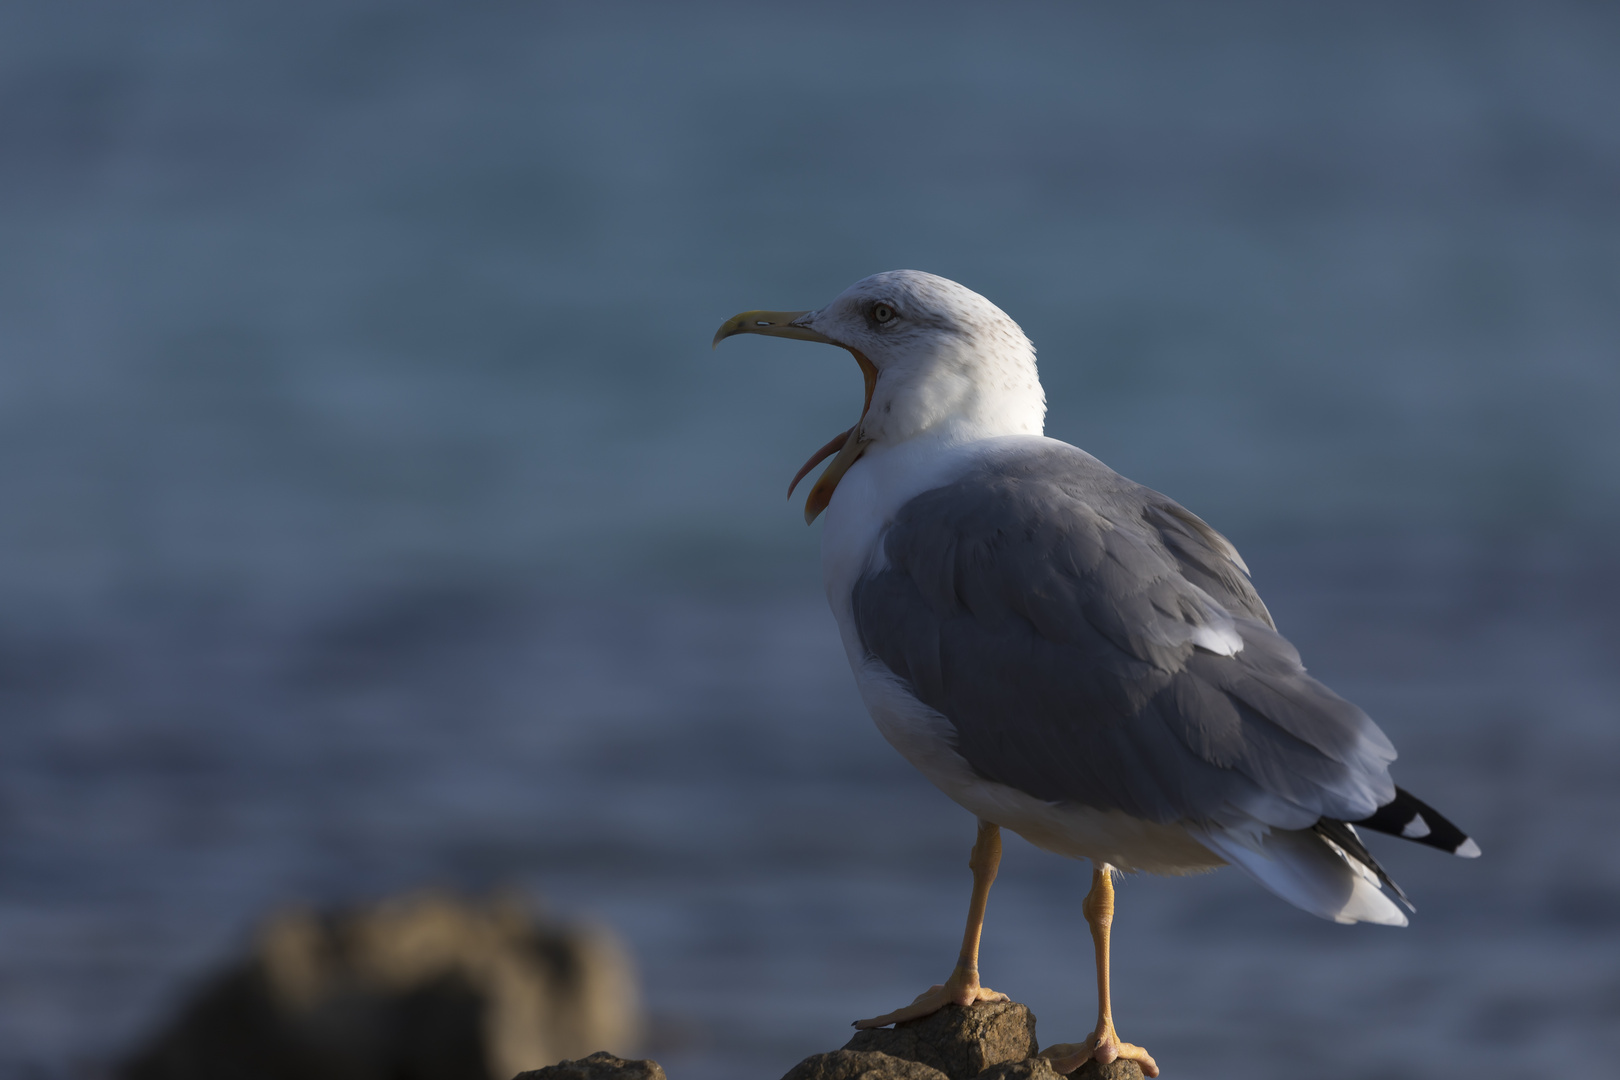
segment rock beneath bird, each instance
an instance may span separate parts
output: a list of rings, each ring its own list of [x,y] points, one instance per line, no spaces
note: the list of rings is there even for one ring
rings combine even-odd
[[[1123,1059],[1117,1059],[1105,1066],[1094,1060],[1087,1062],[1069,1075],[1070,1080],[1143,1080],[1144,1075],[1140,1066],[1134,1061]]]
[[[933,1067],[953,1080],[974,1080],[989,1067],[1025,1061],[1036,1054],[1035,1019],[1026,1006],[1009,1001],[979,1003],[968,1007],[950,1005],[926,1017],[882,1028],[859,1031],[844,1047],[853,1051],[874,1051]]]
[[[1014,1001],[981,1002],[968,1007],[950,1006],[928,1016],[883,1028],[859,1031],[841,1051],[812,1055],[789,1072],[784,1080],[1030,1080],[1061,1080],[1047,1059],[1037,1056],[1036,1019],[1027,1007]],[[1090,1061],[1068,1075],[1071,1080],[1144,1080],[1138,1064],[1121,1059],[1104,1066]]]
[[[1026,1006],[1012,1001],[982,1002],[969,1007],[950,1006],[927,1017],[883,1029],[861,1030],[843,1049],[811,1055],[789,1071],[782,1080],[1061,1080],[1047,1059],[1037,1056],[1036,1019]],[[662,1068],[654,1061],[627,1061],[604,1052],[521,1074],[513,1080],[666,1080]],[[1143,1074],[1137,1063],[1121,1059],[1104,1066],[1092,1060],[1068,1075],[1073,1080],[1142,1080]]]
[[[667,1080],[665,1072],[655,1060],[627,1060],[603,1051],[578,1060],[565,1060],[558,1064],[519,1074],[514,1080]]]
[[[982,1072],[975,1080],[1059,1080],[1062,1075],[1055,1071],[1048,1060],[1038,1057],[1032,1057],[1016,1062],[1004,1062],[990,1067]],[[1081,1069],[1070,1075],[1077,1076],[1083,1074]],[[1095,1063],[1087,1062],[1088,1066]]]
[[[1019,1062],[1003,1063],[985,1070],[975,1080],[1062,1080],[1063,1074],[1057,1073],[1046,1058],[1032,1057]],[[1067,1075],[1067,1080],[1144,1080],[1141,1068],[1136,1062],[1123,1059],[1117,1059],[1105,1066],[1093,1060],[1087,1062]]]
[[[947,1075],[939,1070],[923,1063],[880,1052],[843,1049],[811,1056],[789,1071],[782,1080],[948,1080]]]
[[[627,1051],[637,1038],[640,1020],[636,982],[625,949],[604,929],[564,926],[539,920],[514,897],[476,905],[437,894],[420,894],[326,915],[299,909],[281,912],[264,923],[249,954],[198,988],[176,1018],[119,1069],[125,1080],[294,1080],[505,1080],[517,1072],[607,1047]]]

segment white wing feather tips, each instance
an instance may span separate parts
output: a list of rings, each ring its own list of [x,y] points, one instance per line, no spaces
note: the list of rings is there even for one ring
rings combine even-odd
[[[1257,838],[1223,830],[1193,833],[1199,841],[1278,896],[1307,912],[1341,923],[1367,922],[1396,926],[1408,926],[1406,915],[1377,887],[1377,879],[1311,831],[1273,830]]]
[[[1244,649],[1244,641],[1231,614],[1211,597],[1195,586],[1190,587],[1204,608],[1205,623],[1199,624],[1177,621],[1170,622],[1155,635],[1167,644],[1179,645],[1183,640],[1214,654],[1233,657]]]
[[[1228,620],[1224,625],[1216,623],[1194,628],[1190,635],[1192,644],[1214,654],[1233,657],[1243,649],[1243,641],[1235,626]]]

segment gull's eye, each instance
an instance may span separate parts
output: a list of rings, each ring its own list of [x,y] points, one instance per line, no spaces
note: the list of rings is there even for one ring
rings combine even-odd
[[[879,303],[872,309],[872,316],[875,322],[881,324],[885,324],[890,322],[894,319],[896,314],[892,307],[886,304]]]

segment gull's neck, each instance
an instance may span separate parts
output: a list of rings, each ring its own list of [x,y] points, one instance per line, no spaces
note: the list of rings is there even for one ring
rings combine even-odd
[[[919,440],[940,450],[987,438],[1012,435],[1042,435],[1044,427],[1045,396],[1037,374],[1033,348],[1019,332],[1016,339],[999,341],[990,349],[976,343],[941,350],[909,362],[905,358],[881,369],[870,406],[859,426],[862,438],[876,445],[896,447]]]
[[[1043,437],[1045,398],[1037,373],[1033,347],[1009,319],[976,334],[917,354],[886,357],[858,432],[867,446],[840,480],[823,517],[822,545],[824,578],[835,613],[846,622],[849,592],[858,576],[881,554],[876,545],[898,508],[922,492],[950,482],[1002,445]]]

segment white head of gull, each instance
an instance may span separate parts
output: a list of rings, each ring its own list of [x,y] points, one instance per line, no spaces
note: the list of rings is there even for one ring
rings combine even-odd
[[[1390,780],[1394,748],[1370,717],[1307,674],[1295,649],[1278,633],[1235,548],[1205,522],[1163,495],[1132,482],[1074,446],[1043,437],[1045,402],[1031,343],[1011,317],[984,297],[936,275],[901,269],[864,278],[817,311],[745,311],[722,325],[714,341],[745,333],[831,343],[853,354],[866,380],[861,418],[811,457],[789,488],[829,455],[834,458],[807,496],[806,521],[824,514],[824,582],[862,698],[887,741],[980,822],[970,862],[974,883],[961,953],[950,977],[903,1008],[856,1024],[868,1028],[923,1016],[949,1005],[1003,998],[978,980],[979,935],[1005,826],[1043,849],[1093,863],[1092,889],[1083,906],[1095,943],[1100,1010],[1091,1036],[1045,1050],[1058,1072],[1125,1057],[1157,1076],[1152,1056],[1117,1037],[1112,1021],[1108,978],[1114,871],[1190,874],[1233,864],[1281,899],[1335,922],[1406,925],[1405,896],[1364,846],[1357,825],[1472,858],[1480,849],[1453,824]]]

